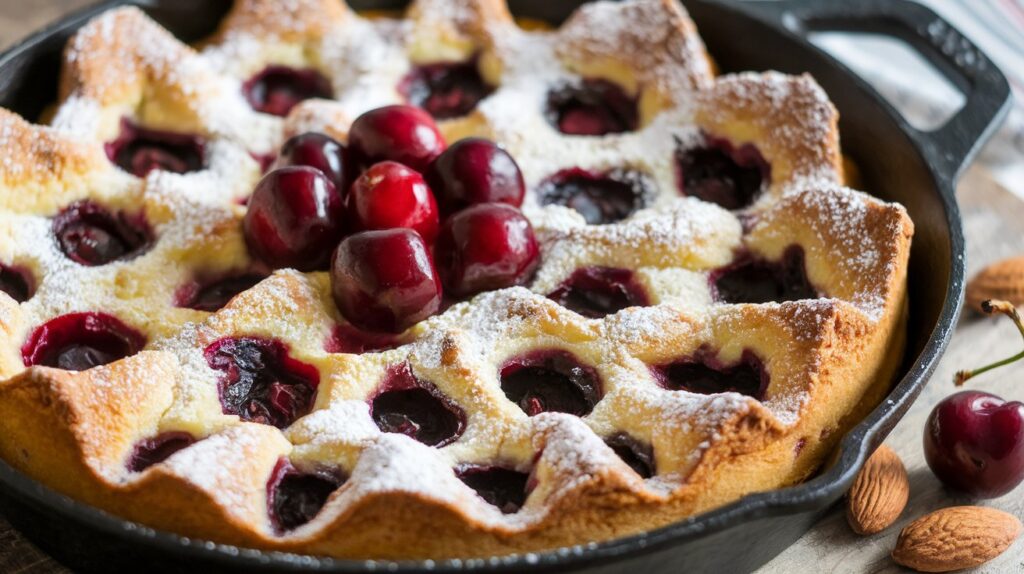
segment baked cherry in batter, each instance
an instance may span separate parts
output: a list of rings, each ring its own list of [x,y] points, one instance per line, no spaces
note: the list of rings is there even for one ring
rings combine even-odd
[[[416,378],[406,362],[390,368],[376,395],[371,400],[371,416],[382,432],[403,434],[429,446],[442,447],[456,440],[463,432],[466,424],[464,411],[441,393],[433,384]]]
[[[632,271],[625,269],[595,266],[577,269],[554,291],[547,296],[565,307],[588,318],[600,318],[632,306],[646,306],[650,304],[649,299],[643,286],[638,283]]]
[[[125,171],[139,177],[146,177],[151,171],[158,170],[181,174],[202,170],[205,166],[205,138],[192,134],[180,133],[143,127],[126,119],[121,122],[121,131],[117,139],[105,144],[105,150],[109,159]]]
[[[81,371],[108,364],[139,352],[146,345],[146,338],[140,333],[112,315],[95,312],[83,312],[59,316],[34,329],[21,349],[25,366],[39,365],[73,371]]]
[[[557,173],[540,184],[537,189],[538,198],[542,205],[560,205],[574,209],[582,215],[588,224],[606,224],[621,221],[646,205],[645,198],[649,193],[648,184],[643,177],[636,173],[619,170],[601,173],[575,168]]]
[[[528,496],[529,474],[510,469],[494,466],[466,465],[456,469],[456,476],[487,502],[505,514],[514,514],[523,506]]]
[[[184,432],[167,432],[144,439],[136,443],[127,465],[128,470],[132,472],[141,472],[154,465],[164,461],[177,452],[195,443],[196,439],[191,434]]]
[[[217,341],[206,348],[204,355],[210,367],[220,373],[218,387],[223,414],[236,415],[242,420],[284,428],[311,411],[319,382],[319,374],[316,368],[292,358],[286,346],[279,341],[252,337],[229,337]]]
[[[583,364],[571,353],[561,350],[547,350],[534,352],[506,361],[500,369],[501,386],[507,398],[518,405],[527,415],[532,416],[545,412],[559,412],[582,416],[588,415],[600,399],[602,393],[600,380],[595,370]]]
[[[636,99],[626,94],[622,88],[616,84],[602,79],[585,79],[576,84],[569,84],[549,92],[546,115],[550,123],[565,135],[597,136],[632,131],[638,128],[638,112]]]
[[[285,458],[278,461],[267,484],[267,506],[271,524],[279,534],[293,530],[307,523],[317,515],[326,503],[331,494],[344,484],[345,479],[338,471],[303,472],[296,468]]]
[[[334,96],[330,81],[321,73],[312,69],[299,69],[278,65],[271,65],[262,70],[243,84],[243,94],[253,109],[260,112],[277,116],[286,116],[297,105],[303,101],[315,98],[328,99]]]
[[[423,108],[436,119],[449,119],[464,116],[475,109],[479,101],[491,94],[494,88],[485,82],[481,75],[475,58],[465,62],[444,62],[417,66],[405,76],[399,85],[399,91],[410,104]]]
[[[84,266],[101,266],[115,261],[130,259],[146,251],[152,243],[152,235],[149,227],[142,216],[130,216],[121,212],[115,213],[100,205],[88,200],[84,200],[72,204],[64,209],[54,218],[52,227],[59,248],[70,259]]]
[[[755,201],[770,178],[770,166],[752,143],[736,147],[726,140],[708,137],[706,145],[693,149],[677,151],[676,156],[679,184],[684,195],[696,197],[730,210],[738,210],[749,206]]]
[[[681,390],[701,394],[714,394],[728,392],[734,392],[752,397],[758,400],[763,400],[769,383],[769,376],[761,360],[752,351],[744,351],[739,361],[734,364],[723,364],[712,351],[702,348],[693,356],[655,367],[652,370],[657,381],[665,388],[672,390]]]

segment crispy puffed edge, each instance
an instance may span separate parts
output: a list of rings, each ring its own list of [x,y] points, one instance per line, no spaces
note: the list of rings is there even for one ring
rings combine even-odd
[[[736,148],[749,143],[755,145],[770,167],[770,192],[763,199],[780,196],[786,189],[805,180],[815,180],[819,183],[840,183],[844,180],[842,156],[840,152],[837,110],[817,82],[809,75],[792,76],[771,72],[719,76],[709,89],[699,92],[694,101],[694,123],[712,137],[724,138]]]
[[[296,0],[288,4],[292,6],[282,18],[282,7],[280,0],[235,0],[231,9],[225,17],[212,39],[214,44],[234,34],[247,34],[262,38],[269,36],[285,42],[300,42],[319,39],[355,15],[343,0]]]
[[[604,78],[620,85],[628,92],[640,96],[639,107],[641,124],[645,124],[663,110],[691,99],[695,91],[711,86],[714,78],[712,61],[688,13],[677,0],[639,0],[634,2],[584,4],[556,31],[556,52],[565,65],[580,75]],[[594,35],[592,29],[606,30],[611,22],[621,23],[614,34]],[[609,16],[608,11],[615,11],[617,16]]]
[[[13,112],[0,108],[0,146],[7,159],[0,163],[0,185],[4,186],[0,198],[0,209],[16,212],[50,215],[62,206],[89,193],[90,188],[102,193],[106,187],[102,183],[116,176],[113,166],[106,157],[101,146],[93,145],[66,137],[51,128],[31,124]]]

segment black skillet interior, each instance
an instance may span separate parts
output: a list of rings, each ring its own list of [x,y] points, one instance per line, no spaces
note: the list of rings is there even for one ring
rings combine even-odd
[[[884,0],[786,0],[742,4],[729,0],[687,0],[686,5],[722,71],[775,69],[791,73],[811,72],[840,109],[842,146],[861,169],[866,188],[878,196],[905,204],[917,227],[909,270],[911,299],[907,353],[902,377],[884,403],[845,437],[832,465],[811,481],[795,487],[750,496],[718,510],[646,534],[600,544],[535,555],[426,564],[328,560],[219,546],[163,533],[117,519],[52,492],[0,462],[0,510],[40,547],[78,571],[101,572],[151,570],[165,572],[329,571],[333,572],[400,571],[573,571],[608,572],[749,571],[766,562],[802,535],[844,492],[866,456],[885,437],[920,392],[951,334],[963,295],[964,247],[958,210],[952,194],[956,177],[1009,108],[1008,83],[990,61],[950,26],[926,8],[907,2]],[[917,49],[966,94],[967,104],[946,125],[932,132],[916,131],[857,76],[807,43],[807,33],[814,30],[854,30],[900,37]],[[231,4],[229,0],[124,0],[104,3],[62,20],[0,56],[0,104],[33,119],[55,99],[60,53],[68,36],[91,16],[115,5],[136,4],[183,40],[195,41],[209,34]],[[559,23],[582,1],[509,0],[515,14]],[[402,8],[403,0],[353,0],[354,8]]]

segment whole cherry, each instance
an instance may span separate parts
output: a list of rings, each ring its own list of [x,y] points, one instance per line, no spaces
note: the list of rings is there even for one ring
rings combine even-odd
[[[927,421],[924,434],[925,457],[934,474],[948,486],[980,498],[994,498],[1010,492],[1024,480],[1024,403],[1016,401],[1008,402],[995,395],[978,391],[962,391],[946,398],[936,405]],[[1008,302],[995,300],[982,302],[982,309],[987,313],[999,312],[1008,315],[1024,336],[1024,326],[1015,308]],[[1023,353],[971,371],[961,371],[956,374],[955,383],[959,386],[973,376],[1023,358]]]
[[[427,179],[445,213],[450,214],[474,204],[498,202],[520,207],[525,193],[524,179],[519,167],[510,154],[494,142],[483,138],[466,138],[455,143],[434,161],[427,172]]]
[[[354,229],[359,231],[398,228],[408,228],[418,232],[427,243],[433,243],[438,231],[439,221],[437,204],[433,194],[421,174],[397,162],[385,161],[374,165],[357,178],[351,187],[347,201],[348,216]]]
[[[345,157],[346,151],[342,144],[329,136],[318,132],[308,132],[290,138],[283,145],[272,168],[278,168],[290,166],[308,166],[320,170],[334,185],[337,191],[343,195],[347,191],[351,176]]]
[[[258,184],[248,204],[248,210],[243,221],[243,230],[250,252],[267,264],[277,268],[291,267],[304,272],[326,268],[333,248],[341,237],[344,212],[343,203],[334,186],[323,172],[308,166],[291,166],[277,169],[266,175]]]
[[[436,313],[440,308],[442,297],[441,284],[430,256],[429,249],[418,233],[409,229],[400,228],[358,233],[350,236],[341,242],[335,253],[331,269],[331,278],[333,298],[341,314],[356,327],[369,331],[398,333]]]
[[[518,209],[503,203],[488,203],[473,206],[449,217],[443,225],[437,241],[435,253],[438,269],[446,290],[457,297],[466,297],[483,291],[521,285],[530,279],[539,264],[539,249],[532,226]]]
[[[364,169],[375,163],[388,160],[396,161],[420,172],[425,172],[431,162],[446,149],[446,142],[429,113],[417,107],[404,105],[393,105],[371,110],[358,117],[352,124],[349,133],[349,151],[357,169]]]

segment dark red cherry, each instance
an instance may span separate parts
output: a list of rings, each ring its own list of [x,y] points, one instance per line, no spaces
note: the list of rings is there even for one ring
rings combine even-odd
[[[525,284],[532,277],[540,261],[539,248],[531,225],[518,209],[506,204],[492,203],[473,206],[448,218],[442,227],[435,249],[438,270],[447,292],[459,298],[485,291]]]
[[[314,168],[322,172],[334,185],[336,190],[344,196],[347,192],[350,181],[353,176],[347,167],[345,147],[341,143],[322,133],[310,132],[292,137],[285,142],[273,164],[273,168],[278,168],[292,166],[306,166]]]
[[[632,306],[646,306],[650,304],[649,299],[643,286],[639,284],[630,270],[606,267],[595,266],[578,269],[552,293],[547,296],[563,306],[586,317],[600,318]]]
[[[1017,401],[1009,402],[989,393],[974,391],[963,391],[944,398],[932,411],[925,426],[924,441],[925,458],[935,475],[947,485],[979,498],[994,498],[1008,493],[1024,480],[1024,404]]]
[[[25,270],[0,264],[0,291],[6,294],[18,303],[22,303],[30,299],[34,291],[29,272]]]
[[[340,471],[328,470],[308,473],[298,470],[286,459],[281,458],[275,467],[267,484],[267,506],[271,523],[275,531],[280,534],[293,530],[311,521],[320,511],[326,503],[331,494],[344,484],[346,479]]]
[[[363,331],[349,324],[342,324],[335,327],[325,344],[325,351],[329,353],[336,353],[359,354],[384,351],[396,348],[406,341],[402,338],[394,334]]]
[[[196,439],[191,434],[184,432],[167,432],[141,440],[135,446],[127,464],[127,469],[131,472],[141,472],[154,465],[164,461],[177,452],[195,443]]]
[[[285,116],[298,104],[305,100],[314,98],[329,99],[333,97],[333,91],[330,81],[321,73],[312,69],[299,69],[278,65],[270,65],[244,83],[243,92],[248,102],[256,111],[277,116]]]
[[[463,116],[474,110],[479,101],[491,94],[494,88],[486,83],[480,73],[476,58],[465,62],[446,62],[417,66],[403,78],[398,87],[399,92],[410,104],[423,108],[436,119],[449,119]]]
[[[715,300],[726,303],[760,303],[793,301],[820,297],[807,277],[803,249],[798,246],[790,246],[784,253],[781,261],[767,261],[747,254],[739,257],[734,263],[711,274],[712,289]]]
[[[60,212],[53,220],[53,231],[60,249],[70,259],[84,266],[97,266],[138,256],[149,248],[152,242],[152,235],[148,225],[142,216],[130,216],[122,212],[114,213],[99,205],[88,200],[84,200],[72,204]]]
[[[626,433],[619,433],[609,437],[604,441],[619,457],[624,463],[632,469],[642,478],[646,479],[652,477],[656,471],[652,445],[642,443]]]
[[[108,158],[122,169],[139,177],[144,177],[154,170],[159,170],[182,174],[202,170],[205,166],[205,139],[193,134],[179,133],[146,128],[123,118],[119,136],[115,140],[105,144],[105,150]]]
[[[600,378],[594,369],[581,363],[573,354],[562,350],[547,350],[534,352],[509,360],[500,367],[501,386],[507,398],[518,405],[527,415],[532,416],[545,412],[559,412],[582,416],[588,415],[600,399],[602,394]]]
[[[575,168],[560,172],[542,182],[537,189],[538,198],[542,205],[556,204],[571,208],[580,213],[589,224],[604,224],[617,222],[627,217],[645,206],[647,197],[651,195],[651,185],[646,177],[639,173],[615,169],[604,174]]]
[[[197,282],[191,283],[180,289],[177,295],[176,306],[209,312],[215,312],[221,309],[235,296],[251,288],[267,277],[265,274],[253,273],[230,276],[201,283]]]
[[[391,367],[372,400],[370,408],[372,418],[382,432],[403,434],[429,446],[442,447],[456,440],[464,431],[466,422],[464,411],[445,396],[433,384],[416,378],[406,362]]]
[[[85,312],[60,316],[34,329],[21,349],[25,366],[39,365],[73,371],[81,371],[110,363],[135,354],[145,346],[146,340],[144,336],[115,317],[103,313]]]
[[[687,150],[677,150],[676,157],[678,176],[682,193],[713,203],[730,210],[742,209],[752,204],[757,198],[763,187],[770,179],[770,167],[756,147],[749,143],[736,148],[726,140],[708,137],[705,146]]]
[[[751,351],[744,351],[739,362],[732,364],[724,364],[717,358],[717,354],[708,349],[702,348],[695,355],[652,368],[652,372],[660,385],[667,389],[677,391],[681,390],[704,395],[730,392],[734,392],[763,401],[770,379],[761,360]]]
[[[638,108],[636,99],[629,96],[617,84],[601,79],[585,79],[578,83],[562,86],[549,92],[546,116],[551,124],[563,133],[571,135],[596,136],[632,131],[638,128]]]
[[[319,170],[304,166],[293,166],[270,171],[258,184],[250,200],[243,224],[247,244],[252,254],[274,268],[290,267],[302,271],[324,270],[329,263],[331,252],[343,234],[344,205],[341,197],[329,179]]]
[[[357,178],[351,187],[347,200],[348,215],[354,229],[359,231],[407,228],[417,232],[429,245],[436,237],[439,225],[438,208],[433,194],[420,173],[397,162],[385,161],[374,165]]]
[[[349,151],[356,168],[361,170],[381,161],[395,161],[422,173],[426,171],[431,162],[446,149],[446,144],[432,117],[426,111],[413,106],[393,105],[368,111],[357,118],[351,126],[349,133]]]
[[[398,333],[436,313],[441,307],[442,287],[426,244],[417,232],[407,229],[391,229],[358,233],[343,240],[336,250],[331,270],[331,278],[333,298],[341,314],[351,323],[360,329],[378,332]]]
[[[525,192],[525,184],[521,171],[512,156],[493,141],[480,138],[466,138],[455,143],[432,163],[427,173],[427,180],[446,214],[454,213],[471,205],[485,203],[505,203],[517,207],[521,206]]]
[[[203,354],[211,368],[220,372],[218,390],[224,414],[239,416],[243,420],[285,428],[312,410],[319,381],[319,374],[315,367],[301,362],[291,357],[286,346],[279,341],[250,337],[229,337],[217,341],[208,346]]]
[[[456,469],[456,476],[488,503],[497,508],[504,514],[514,514],[524,505],[529,493],[528,488],[529,474],[506,468],[493,466],[471,465],[465,465]]]

